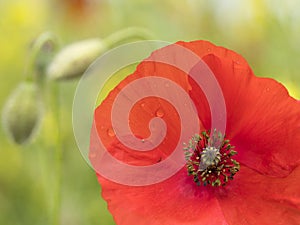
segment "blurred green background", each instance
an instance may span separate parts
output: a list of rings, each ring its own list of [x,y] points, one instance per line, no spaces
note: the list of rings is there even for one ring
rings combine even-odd
[[[0,2],[0,77],[0,109],[2,109],[11,92],[24,78],[24,73],[30,50],[30,45],[37,36],[45,31],[51,31],[56,34],[63,45],[87,38],[96,37],[105,37],[114,32],[127,27],[139,27],[148,29],[157,40],[170,41],[204,39],[231,49],[243,55],[250,64],[256,75],[275,78],[285,84],[293,97],[300,98],[299,91],[300,78],[299,73],[300,45],[300,1],[294,0],[281,1],[277,0],[230,0],[218,1],[184,0],[180,1],[168,0],[161,1],[155,0],[125,0],[10,0]],[[53,110],[54,104],[49,95],[45,93],[44,116],[39,134],[31,143],[25,146],[18,146],[9,141],[1,125],[0,137],[0,224],[11,225],[51,224],[51,209],[53,202],[53,184],[55,183],[54,156],[58,132]],[[80,225],[84,224],[113,225],[113,221],[100,194],[100,189],[94,173],[81,156],[74,139],[72,128],[72,105],[73,97],[78,80],[59,82],[59,112],[62,131],[60,135],[63,144],[62,191],[61,224]]]

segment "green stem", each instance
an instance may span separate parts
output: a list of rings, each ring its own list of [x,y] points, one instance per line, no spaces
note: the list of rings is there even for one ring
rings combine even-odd
[[[52,216],[52,220],[51,225],[60,225],[61,211],[62,179],[62,174],[63,152],[63,148],[61,135],[60,112],[59,108],[60,104],[60,94],[59,83],[54,83],[54,95],[54,104],[53,113],[56,121],[57,131],[56,141],[55,152],[55,162],[54,166],[55,176],[53,191],[53,201]]]
[[[130,27],[116,32],[110,35],[102,41],[106,42],[105,43],[108,49],[110,49],[124,43],[128,42],[128,41],[133,39],[138,40],[145,40],[154,39],[154,36],[148,30],[141,28]]]
[[[25,72],[25,77],[26,81],[30,81],[34,80],[35,77],[33,75],[35,74],[36,68],[35,70],[36,59],[38,55],[45,43],[50,42],[54,43],[54,47],[57,43],[57,39],[55,35],[53,33],[49,32],[44,32],[34,41],[30,55],[28,60],[29,60],[27,65],[28,65]]]

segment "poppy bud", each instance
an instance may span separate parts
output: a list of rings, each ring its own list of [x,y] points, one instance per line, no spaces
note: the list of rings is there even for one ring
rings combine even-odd
[[[3,122],[5,130],[9,136],[15,143],[19,144],[23,144],[29,141],[35,134],[40,120],[42,104],[38,97],[38,89],[35,83],[29,82],[22,82],[16,89],[9,98],[4,108],[3,115]]]
[[[51,79],[57,80],[60,79],[64,79],[73,78],[82,75],[91,63],[107,49],[103,42],[99,39],[89,39],[73,43],[65,47],[55,56],[53,60],[50,64],[47,69],[47,76]]]

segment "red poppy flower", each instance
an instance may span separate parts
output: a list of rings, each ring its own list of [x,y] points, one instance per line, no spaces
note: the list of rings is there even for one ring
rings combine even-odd
[[[190,50],[203,60],[213,73],[222,91],[226,107],[226,123],[225,138],[218,146],[210,145],[212,130],[212,109],[205,92],[185,71],[162,62],[145,60],[139,64],[135,72],[120,83],[109,95],[96,110],[91,137],[90,159],[97,172],[98,179],[102,187],[103,198],[107,201],[109,209],[118,225],[181,225],[216,224],[241,225],[252,224],[268,225],[272,224],[293,225],[300,224],[300,152],[300,105],[291,97],[283,86],[274,80],[255,76],[245,60],[234,52],[205,41],[195,41],[193,42],[179,42],[175,44]],[[190,143],[186,139],[187,147],[186,165],[177,170],[173,175],[164,180],[143,186],[139,185],[121,184],[102,175],[96,167],[99,159],[96,155],[100,147],[99,139],[110,155],[125,164],[140,167],[145,167],[162,162],[171,156],[180,138],[181,131],[185,128],[175,107],[165,99],[158,96],[149,96],[133,103],[129,117],[129,126],[135,137],[145,141],[151,134],[151,119],[155,116],[164,120],[166,127],[164,139],[150,151],[135,151],[122,142],[116,131],[112,129],[113,125],[111,114],[115,106],[114,102],[123,89],[132,82],[145,77],[162,77],[172,81],[186,91],[194,103],[198,119],[199,135],[195,136]],[[154,52],[150,57],[171,56],[174,62],[188,63],[188,59],[174,53],[171,45]],[[158,177],[168,169],[162,167],[156,171]],[[108,164],[104,166],[106,170],[116,169]],[[176,96],[178,93],[171,92],[166,94]],[[117,174],[122,178],[122,173],[118,170]],[[210,87],[213,94],[215,87]],[[123,136],[123,141],[130,138]],[[131,177],[132,180],[141,178]],[[202,74],[195,74],[201,78]]]

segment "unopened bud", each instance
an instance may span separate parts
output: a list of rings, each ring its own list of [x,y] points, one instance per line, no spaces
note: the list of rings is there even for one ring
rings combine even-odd
[[[19,144],[23,144],[29,141],[33,137],[37,130],[41,115],[42,108],[42,104],[38,97],[38,90],[37,86],[33,83],[29,82],[24,82],[19,85],[9,98],[4,108],[3,115],[3,122],[5,130],[9,136],[15,143]]]
[[[58,79],[67,79],[76,77],[81,76],[92,62],[106,50],[106,45],[99,39],[89,39],[77,42],[76,42],[65,47],[55,56],[53,60],[50,64],[47,69],[47,76],[51,79],[57,80]]]

